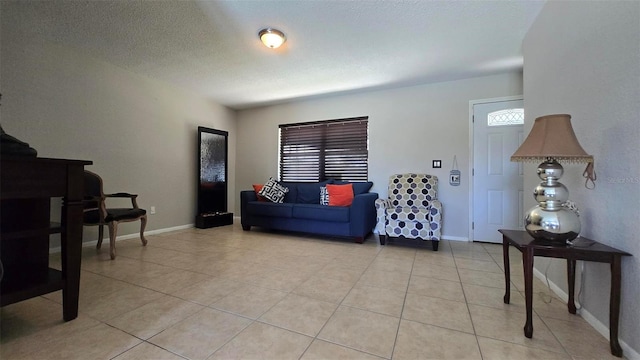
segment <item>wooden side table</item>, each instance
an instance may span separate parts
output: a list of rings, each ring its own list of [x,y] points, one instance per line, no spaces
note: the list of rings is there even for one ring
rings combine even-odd
[[[75,319],[78,313],[79,285],[81,268],[82,234],[83,228],[84,166],[92,164],[91,161],[26,157],[13,157],[3,155],[1,160],[0,185],[0,259],[4,267],[3,277],[0,281],[0,307],[62,289],[63,317],[66,322]],[[61,235],[61,271],[49,267],[49,235],[58,233]],[[50,198],[63,197],[60,223],[50,223]]]
[[[618,341],[618,330],[620,299],[621,275],[621,256],[632,256],[625,252],[586,238],[579,238],[573,241],[573,245],[555,244],[532,238],[526,231],[502,229],[498,231],[503,235],[503,253],[506,289],[503,303],[510,304],[510,284],[509,245],[511,244],[522,253],[524,272],[526,311],[526,322],[524,328],[525,337],[531,338],[533,334],[532,316],[533,270],[534,256],[538,256],[567,259],[568,291],[568,309],[571,314],[576,314],[574,298],[576,260],[610,263],[611,269],[610,312],[610,340],[611,354],[622,358],[622,350]]]

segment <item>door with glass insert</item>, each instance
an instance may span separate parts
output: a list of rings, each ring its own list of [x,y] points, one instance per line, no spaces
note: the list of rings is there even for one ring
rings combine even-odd
[[[475,104],[473,108],[474,121],[473,125],[474,137],[473,215],[472,236],[473,241],[494,242],[498,243],[502,242],[498,229],[523,229],[523,178],[522,163],[510,162],[510,157],[523,141],[523,126],[524,116],[522,100],[507,101]]]

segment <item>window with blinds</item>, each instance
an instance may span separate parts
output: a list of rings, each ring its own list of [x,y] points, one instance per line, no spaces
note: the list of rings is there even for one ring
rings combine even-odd
[[[303,123],[280,125],[280,181],[313,182],[334,179],[349,181],[368,181],[368,117],[353,118]]]

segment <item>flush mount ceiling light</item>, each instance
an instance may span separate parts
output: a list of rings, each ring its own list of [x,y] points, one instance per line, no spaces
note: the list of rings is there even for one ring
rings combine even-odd
[[[286,40],[284,33],[276,29],[267,28],[259,31],[259,36],[264,45],[270,48],[274,49],[280,47]]]

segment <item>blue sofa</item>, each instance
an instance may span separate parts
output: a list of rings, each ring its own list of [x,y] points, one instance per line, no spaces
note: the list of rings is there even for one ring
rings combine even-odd
[[[265,201],[258,201],[255,191],[241,191],[241,222],[243,230],[249,231],[252,226],[280,230],[346,237],[351,237],[358,243],[362,243],[366,237],[373,229],[376,223],[376,216],[375,201],[378,197],[377,193],[368,192],[372,185],[372,182],[353,182],[354,198],[351,206],[329,206],[320,204],[320,187],[330,184],[346,184],[346,182],[330,180],[323,182],[311,183],[279,182],[289,189],[282,204]]]

